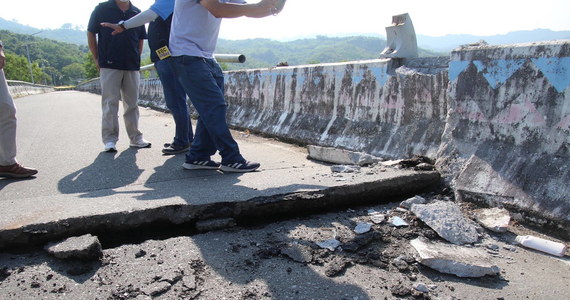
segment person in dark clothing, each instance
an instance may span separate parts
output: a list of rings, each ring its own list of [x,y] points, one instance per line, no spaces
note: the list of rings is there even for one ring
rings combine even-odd
[[[139,70],[144,39],[146,39],[146,32],[144,25],[134,28],[119,36],[112,35],[112,30],[101,26],[102,22],[119,23],[140,13],[139,9],[132,5],[129,0],[109,0],[99,4],[92,13],[88,25],[88,44],[96,65],[100,72],[100,76],[102,100],[102,139],[105,146],[105,151],[116,152],[116,145],[119,135],[119,125],[118,118],[119,100],[123,99],[124,112],[123,117],[131,147],[144,148],[150,147],[151,143],[144,139],[138,127],[139,121],[138,95],[140,78]]]
[[[148,43],[151,53],[151,60],[154,64],[162,84],[164,96],[166,104],[172,115],[175,122],[175,135],[172,143],[167,143],[162,151],[165,155],[171,155],[186,152],[190,146],[193,140],[193,130],[187,102],[186,94],[182,86],[174,74],[173,70],[164,54],[169,52],[164,52],[168,47],[172,16],[175,0],[156,0],[154,4],[147,10],[142,12],[136,16],[119,24],[106,23],[102,23],[101,26],[112,28],[115,35],[120,33],[125,30],[143,25],[149,22],[148,33]]]

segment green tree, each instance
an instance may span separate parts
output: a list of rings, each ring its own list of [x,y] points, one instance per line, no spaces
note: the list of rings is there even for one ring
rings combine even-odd
[[[79,63],[73,63],[67,66],[65,66],[62,70],[63,79],[62,77],[62,83],[66,84],[71,85],[77,84],[85,78],[85,70],[83,65]]]
[[[6,64],[4,68],[6,78],[10,80],[14,80],[25,81],[31,82],[31,80],[27,58],[23,56],[15,54],[9,52],[5,52],[6,58]]]
[[[88,52],[84,57],[84,61],[83,65],[85,72],[86,79],[90,79],[99,77],[99,71],[98,71],[93,59],[91,52]]]

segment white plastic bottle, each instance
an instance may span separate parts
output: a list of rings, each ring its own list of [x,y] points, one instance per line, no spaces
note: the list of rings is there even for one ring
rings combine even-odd
[[[526,247],[541,251],[549,254],[561,257],[565,255],[567,246],[565,244],[548,240],[533,236],[517,236],[515,239],[518,243]]]

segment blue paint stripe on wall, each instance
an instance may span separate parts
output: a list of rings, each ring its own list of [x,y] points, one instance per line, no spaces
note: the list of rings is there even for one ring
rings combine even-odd
[[[517,59],[515,60],[493,60],[488,62],[476,61],[472,61],[478,70],[488,81],[492,88],[496,88],[496,87],[505,83],[516,71],[522,67],[527,60],[525,59]]]
[[[570,83],[570,57],[542,57],[538,58],[532,59],[532,61],[548,79],[551,85],[555,87],[558,92],[564,92]]]

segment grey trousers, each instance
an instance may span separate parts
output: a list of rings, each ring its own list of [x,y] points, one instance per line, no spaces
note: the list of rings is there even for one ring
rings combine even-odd
[[[8,88],[4,72],[1,68],[0,70],[0,166],[8,166],[17,163],[16,156],[17,149],[16,146],[16,129],[17,125],[16,112],[16,108],[13,99],[10,94]]]
[[[127,133],[131,143],[135,143],[142,139],[142,133],[138,130],[139,118],[139,110],[137,102],[138,98],[138,90],[140,79],[139,71],[130,71],[100,68],[100,78],[102,98],[102,140],[104,144],[110,142],[117,143],[119,136],[119,123],[118,119],[119,101],[123,100],[123,117]]]

